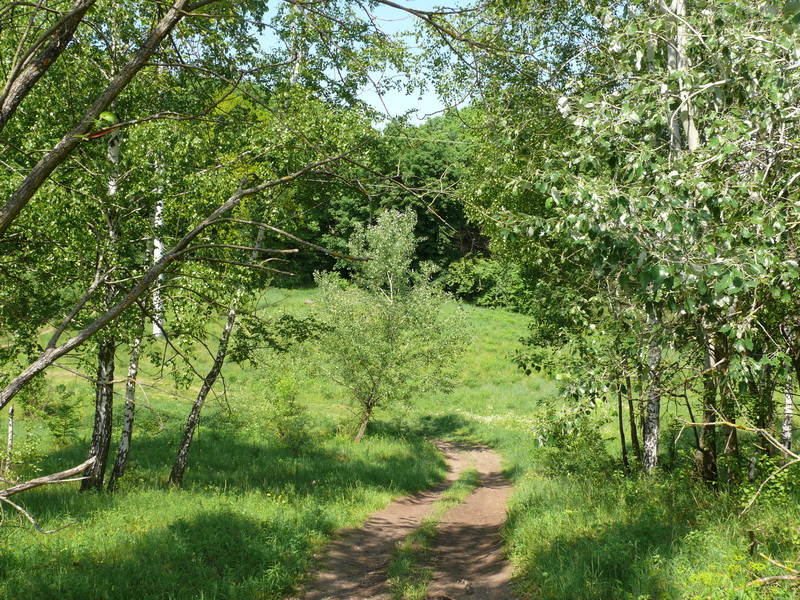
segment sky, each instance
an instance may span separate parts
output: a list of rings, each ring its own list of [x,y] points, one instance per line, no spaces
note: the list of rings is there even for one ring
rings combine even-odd
[[[379,111],[384,113],[390,118],[401,115],[410,110],[416,110],[415,114],[409,117],[410,122],[420,122],[431,116],[439,113],[444,109],[444,105],[432,89],[408,95],[402,90],[390,90],[381,98],[371,86],[362,91],[361,98]],[[380,5],[375,9],[374,14],[383,30],[388,34],[392,35],[413,29],[415,22],[415,18],[407,13],[384,5]],[[437,2],[433,0],[405,0],[404,5],[419,10],[431,10],[442,5],[441,1]],[[372,77],[397,77],[397,73],[389,71],[381,74],[376,72]],[[413,44],[414,40],[410,38],[408,43]]]
[[[401,90],[390,90],[384,93],[382,97],[376,91],[372,84],[361,91],[360,98],[388,117],[387,121],[392,118],[403,115],[412,110],[417,111],[407,118],[410,123],[421,123],[429,117],[442,113],[444,106],[433,90],[422,91],[418,90],[410,95]],[[397,35],[414,28],[416,18],[406,12],[379,3],[372,13],[379,27],[389,35]],[[456,6],[456,0],[396,0],[392,1],[417,10],[431,10],[445,6]],[[373,80],[378,81],[382,79],[400,77],[397,72],[387,71],[382,73],[371,73]],[[275,41],[267,31],[263,36],[263,43],[268,45]],[[413,36],[409,36],[407,41],[412,47],[415,42]]]

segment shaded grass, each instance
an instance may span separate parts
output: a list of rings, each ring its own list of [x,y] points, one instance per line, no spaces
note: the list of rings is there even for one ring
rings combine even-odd
[[[507,458],[506,471],[516,484],[505,535],[521,598],[557,600],[795,599],[798,593],[785,585],[761,589],[746,586],[753,579],[782,572],[752,551],[750,532],[761,542],[757,551],[796,568],[800,552],[800,503],[790,479],[775,487],[743,519],[735,516],[749,497],[747,488],[715,493],[680,473],[689,460],[678,447],[672,471],[647,480],[622,474],[611,427],[603,424],[612,411],[602,405],[598,411],[600,445],[585,446],[579,437],[539,448],[536,438],[551,417],[541,403],[559,404],[556,385],[537,376],[526,376],[509,361],[518,339],[526,335],[526,318],[509,312],[468,308],[475,334],[450,393],[426,394],[379,414],[362,446],[352,445],[347,436],[352,427],[343,392],[310,372],[299,388],[299,398],[312,414],[309,443],[298,455],[279,446],[265,401],[268,380],[250,366],[230,365],[226,377],[228,398],[210,399],[191,456],[183,490],[164,485],[194,390],[177,390],[162,382],[163,391],[146,390],[154,412],[139,410],[131,466],[118,494],[76,494],[74,484],[19,496],[48,529],[73,521],[77,524],[53,536],[41,537],[18,527],[9,512],[0,531],[0,598],[26,600],[33,598],[283,598],[304,576],[315,552],[337,528],[355,525],[395,496],[427,487],[442,478],[445,464],[423,437],[490,444]],[[20,442],[37,439],[40,471],[51,472],[79,463],[85,456],[92,409],[92,389],[73,377],[61,373],[54,378],[82,400],[82,427],[75,441],[57,448],[37,420],[24,415],[18,419]],[[263,305],[285,298],[273,311],[306,311],[314,291],[270,292]],[[301,359],[306,370],[313,368],[313,348]],[[259,369],[280,369],[282,365],[264,364]],[[202,357],[200,371],[211,363]]]
[[[74,522],[73,526],[50,537],[33,536],[22,528],[3,528],[3,550],[0,556],[0,598],[280,598],[290,592],[309,570],[314,555],[336,529],[354,526],[395,497],[431,486],[443,477],[445,464],[432,446],[422,441],[374,437],[357,446],[340,437],[329,437],[298,456],[270,442],[270,438],[244,441],[228,432],[207,433],[199,440],[182,490],[164,485],[163,455],[161,465],[138,462],[118,494],[76,494],[74,485],[36,490],[25,495],[24,503],[46,529]],[[158,457],[164,446],[159,439],[137,441],[137,456]],[[51,456],[52,464],[70,458],[74,451],[65,451],[61,457]]]

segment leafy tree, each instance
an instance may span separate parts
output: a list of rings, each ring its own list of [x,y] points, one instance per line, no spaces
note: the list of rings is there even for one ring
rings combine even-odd
[[[351,283],[332,272],[317,275],[321,294],[315,310],[327,330],[320,338],[319,345],[324,357],[329,357],[324,368],[330,378],[345,388],[353,401],[360,425],[355,440],[362,439],[375,410],[446,384],[449,371],[466,341],[465,325],[459,313],[446,317],[443,312],[445,297],[430,280],[430,272],[424,268],[416,271],[412,269],[416,241],[414,235],[415,215],[410,212],[387,211],[378,216],[375,225],[358,229],[351,240],[351,254],[370,258],[354,264]]]

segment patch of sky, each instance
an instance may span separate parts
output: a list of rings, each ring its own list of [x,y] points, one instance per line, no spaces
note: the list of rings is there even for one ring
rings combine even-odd
[[[406,74],[387,66],[383,70],[369,72],[369,83],[358,92],[358,97],[376,110],[383,118],[384,123],[397,118],[405,118],[412,123],[418,123],[443,112],[447,106],[435,91],[435,73],[415,73],[411,80]],[[374,26],[388,36],[402,41],[413,55],[420,55],[422,50],[417,44],[415,31],[418,19],[412,11],[452,11],[461,8],[456,4],[444,5],[434,0],[400,0],[396,3],[390,0],[379,1],[372,6],[359,2],[355,5]],[[267,48],[282,44],[274,30],[265,27],[261,35],[262,45]],[[346,77],[346,74],[330,72],[331,76]]]

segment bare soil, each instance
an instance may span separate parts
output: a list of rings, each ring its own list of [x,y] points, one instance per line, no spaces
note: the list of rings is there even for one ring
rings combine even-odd
[[[373,514],[361,528],[343,531],[331,544],[322,562],[322,569],[313,577],[301,598],[305,600],[391,600],[387,579],[387,569],[394,547],[416,528],[430,511],[433,504],[464,469],[473,468],[479,472],[479,486],[465,501],[445,512],[438,528],[439,534],[434,545],[435,569],[428,596],[432,600],[514,600],[510,585],[511,567],[503,555],[500,538],[500,528],[505,520],[507,500],[511,492],[511,484],[501,476],[501,458],[489,448],[461,447],[444,442],[436,442],[447,459],[449,471],[445,481],[433,489],[395,501],[384,509]]]

